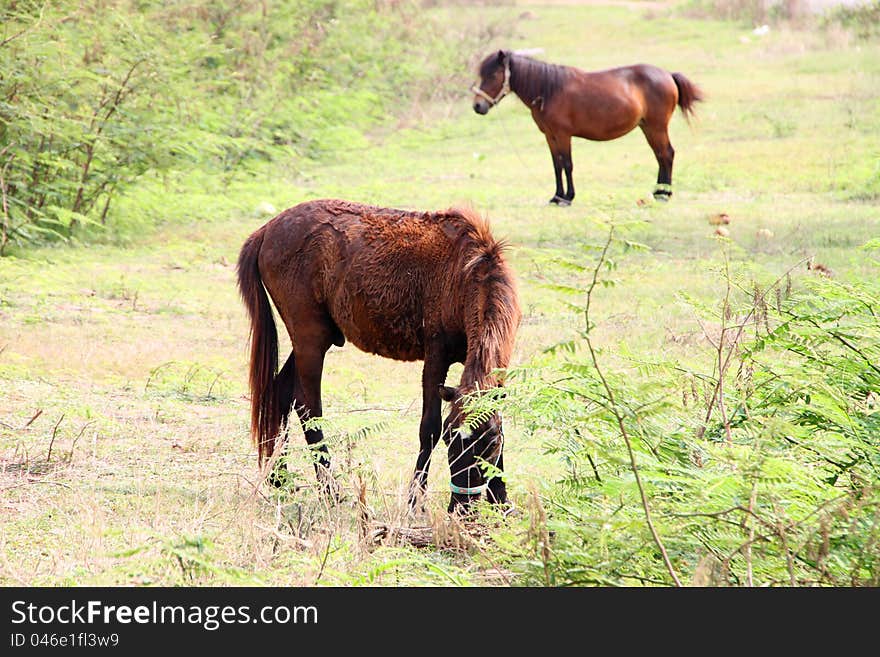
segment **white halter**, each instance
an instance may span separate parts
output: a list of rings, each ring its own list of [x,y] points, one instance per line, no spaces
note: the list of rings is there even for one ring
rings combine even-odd
[[[498,94],[494,98],[490,96],[477,85],[475,84],[471,87],[471,91],[488,101],[490,105],[490,107],[496,105],[505,96],[510,92],[510,86],[509,82],[510,78],[510,67],[509,56],[505,60],[504,79],[502,87]]]

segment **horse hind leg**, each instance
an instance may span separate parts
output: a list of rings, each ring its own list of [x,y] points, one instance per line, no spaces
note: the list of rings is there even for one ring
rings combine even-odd
[[[332,341],[332,334],[328,331],[326,336],[303,347],[295,347],[297,371],[293,393],[293,405],[299,418],[307,443],[313,450],[315,472],[319,482],[326,491],[336,498],[338,490],[330,474],[330,463],[329,451],[324,441],[324,435],[321,429],[314,426],[312,420],[322,417],[321,383],[324,359],[326,353]]]
[[[281,423],[281,432],[285,437],[284,444],[276,448],[280,457],[276,462],[268,477],[269,483],[275,487],[280,488],[285,486],[288,480],[286,459],[284,457],[287,447],[289,419],[293,404],[296,375],[295,355],[291,353],[284,365],[278,373],[273,384],[275,388],[279,407]]]
[[[642,130],[655,155],[659,166],[657,182],[653,194],[655,199],[659,201],[668,201],[672,194],[672,171],[675,151],[670,142],[667,129],[660,130],[647,128],[643,125]]]

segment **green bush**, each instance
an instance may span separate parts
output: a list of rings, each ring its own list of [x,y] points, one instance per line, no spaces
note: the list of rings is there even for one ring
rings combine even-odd
[[[157,104],[163,92],[163,72],[166,67],[156,34],[151,34],[142,17],[107,13],[81,8],[69,14],[63,6],[31,2],[8,3],[0,16],[5,32],[0,54],[0,131],[3,208],[2,249],[9,239],[30,242],[46,237],[70,236],[79,224],[105,222],[113,195],[144,172],[167,164],[170,123]]]
[[[532,511],[529,531],[533,538],[523,569],[527,581],[558,585],[596,584],[613,585],[691,583],[701,585],[879,585],[880,581],[880,329],[880,283],[874,280],[849,284],[812,275],[795,291],[789,275],[760,288],[725,273],[727,290],[712,313],[719,330],[705,335],[713,345],[710,362],[702,369],[671,361],[647,362],[631,356],[621,361],[594,345],[589,304],[602,283],[620,241],[614,238],[606,244],[595,270],[588,273],[586,301],[580,308],[585,326],[574,341],[513,372],[517,414],[535,436],[545,436],[547,448],[564,461],[568,475],[543,491]]]
[[[827,26],[835,24],[852,31],[861,39],[871,39],[880,37],[880,0],[875,0],[871,2],[866,2],[852,6],[840,6],[827,13],[822,22]]]
[[[27,244],[49,239],[67,239],[114,228],[113,202],[147,172],[169,179],[179,178],[196,169],[210,174],[218,188],[260,163],[300,157],[319,157],[343,149],[366,146],[364,134],[427,87],[442,96],[457,88],[478,34],[452,33],[449,28],[418,13],[416,3],[357,0],[304,0],[295,2],[114,0],[91,3],[20,0],[4,4],[0,11],[0,183],[3,201],[0,229],[0,254],[10,241]]]

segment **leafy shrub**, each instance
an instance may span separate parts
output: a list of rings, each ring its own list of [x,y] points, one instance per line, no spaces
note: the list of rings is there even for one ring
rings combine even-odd
[[[99,3],[17,0],[0,6],[0,234],[0,255],[10,240],[24,245],[48,239],[66,239],[113,227],[112,203],[148,171],[171,181],[194,169],[210,173],[216,186],[222,187],[256,163],[301,157],[320,157],[339,150],[366,145],[364,134],[426,88],[441,96],[461,87],[460,76],[469,74],[465,64],[481,33],[459,33],[418,13],[418,3],[362,0],[311,0],[281,2],[196,0],[184,3],[149,0],[109,0]]]
[[[854,283],[812,278],[795,291],[789,275],[761,288],[725,274],[727,289],[714,312],[720,331],[705,334],[714,347],[704,370],[673,361],[648,362],[631,356],[618,365],[594,343],[590,302],[621,243],[612,233],[594,269],[588,270],[586,300],[579,308],[585,323],[576,340],[515,371],[517,413],[535,436],[544,436],[548,450],[560,456],[568,474],[545,490],[532,509],[529,533],[534,539],[523,568],[527,581],[559,585],[587,584],[810,585],[878,585],[880,581],[880,390],[880,285],[876,280]]]
[[[69,236],[79,224],[104,222],[114,194],[148,169],[160,167],[167,158],[170,122],[156,105],[164,89],[162,73],[166,64],[157,35],[151,34],[145,18],[111,13],[105,16],[84,7],[69,13],[69,7],[32,2],[9,2],[0,15],[6,31],[0,51],[0,144],[0,185],[3,197],[3,224],[1,250],[9,239],[30,242],[49,236]]]
[[[880,37],[880,0],[873,0],[873,2],[865,2],[850,6],[845,5],[836,7],[825,15],[823,22],[825,26],[837,24],[846,29],[852,30],[859,38],[867,40]]]
[[[684,12],[691,16],[743,22],[752,25],[770,24],[788,21],[803,24],[819,25],[824,28],[838,26],[851,32],[861,39],[871,39],[880,36],[880,2],[876,0],[864,0],[856,4],[834,6],[821,14],[804,0],[690,0],[683,7]]]

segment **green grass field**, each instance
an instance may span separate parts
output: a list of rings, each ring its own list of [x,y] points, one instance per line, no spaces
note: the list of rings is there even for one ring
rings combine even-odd
[[[597,255],[582,246],[603,241],[607,223],[637,222],[627,236],[651,248],[618,259],[617,285],[598,292],[593,309],[597,342],[612,365],[623,352],[710,364],[713,352],[683,295],[711,306],[723,292],[722,253],[728,247],[733,271],[744,279],[768,283],[794,266],[793,283],[817,275],[801,263],[812,256],[842,281],[877,279],[880,268],[860,247],[880,233],[880,45],[842,32],[775,25],[762,37],[745,24],[689,18],[684,11],[659,3],[520,3],[445,9],[451,21],[505,20],[512,33],[484,47],[543,48],[542,59],[593,69],[644,62],[684,73],[707,93],[690,126],[677,111],[670,128],[676,152],[673,201],[663,205],[650,200],[657,166],[640,131],[609,143],[575,142],[573,157],[577,198],[569,209],[546,205],[554,186],[547,145],[520,101],[510,96],[483,118],[469,109],[472,72],[462,71],[462,94],[455,104],[415,105],[410,113],[377,129],[370,142],[313,162],[268,166],[224,189],[208,178],[180,220],[169,183],[146,178],[140,191],[120,204],[129,213],[146,206],[167,215],[162,227],[130,233],[122,243],[32,249],[0,261],[0,585],[301,585],[516,584],[517,564],[502,547],[524,542],[526,519],[488,520],[466,549],[417,548],[392,540],[377,546],[360,536],[357,491],[363,484],[369,513],[376,522],[451,531],[444,517],[448,470],[439,450],[430,476],[428,513],[406,518],[404,494],[415,460],[420,409],[420,364],[387,361],[347,346],[328,353],[323,387],[336,473],[348,493],[337,507],[318,497],[300,432],[293,432],[292,467],[299,490],[281,494],[262,486],[248,435],[247,320],[235,286],[234,265],[243,239],[272,216],[261,204],[281,209],[311,198],[338,197],[381,205],[429,210],[467,203],[489,217],[495,233],[511,242],[509,257],[518,276],[524,314],[514,361],[520,365],[572,336],[583,320],[548,283],[585,286],[587,275],[557,270],[553,260],[568,259],[591,267]],[[521,508],[559,477],[564,464],[512,417],[507,423],[507,462],[512,499]],[[730,216],[729,241],[718,239],[708,217],[723,212]]]

